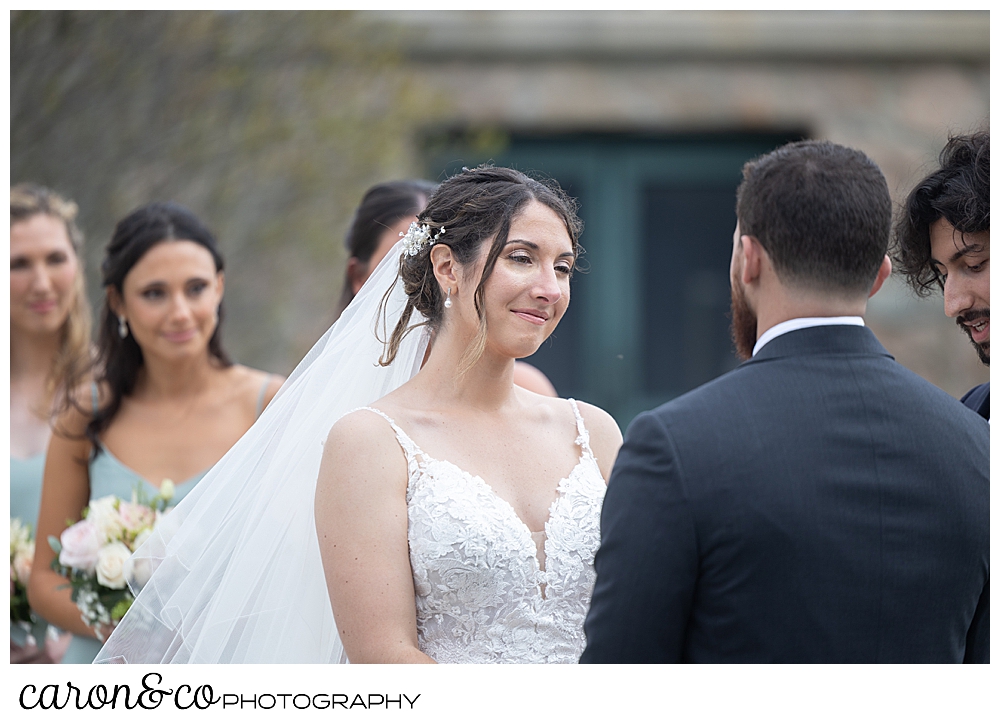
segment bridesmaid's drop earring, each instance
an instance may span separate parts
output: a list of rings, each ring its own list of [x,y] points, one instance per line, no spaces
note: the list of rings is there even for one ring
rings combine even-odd
[[[443,305],[446,308],[451,308],[452,304],[450,297],[451,290],[450,286],[447,290],[447,295]]]
[[[120,338],[124,339],[128,336],[129,330],[126,319],[124,315],[119,315],[118,318],[119,323],[118,328],[118,333]]]

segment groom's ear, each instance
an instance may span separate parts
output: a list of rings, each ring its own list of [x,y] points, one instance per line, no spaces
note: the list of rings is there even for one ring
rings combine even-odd
[[[880,289],[887,278],[891,275],[892,269],[891,261],[889,256],[885,255],[881,264],[877,275],[868,295],[869,298],[875,295]]]
[[[454,295],[458,291],[458,262],[449,246],[443,243],[434,245],[430,251],[430,259],[434,275],[442,288],[452,287]]]
[[[742,268],[740,274],[741,280],[745,286],[755,283],[759,279],[766,256],[766,252],[756,237],[749,235],[741,235],[740,240],[740,245],[737,252],[742,256]]]

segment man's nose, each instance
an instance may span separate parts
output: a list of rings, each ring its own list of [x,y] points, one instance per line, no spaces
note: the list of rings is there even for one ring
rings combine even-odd
[[[944,300],[945,312],[948,317],[955,318],[972,307],[974,303],[974,298],[968,287],[968,283],[962,279],[960,274],[949,274],[944,283]]]

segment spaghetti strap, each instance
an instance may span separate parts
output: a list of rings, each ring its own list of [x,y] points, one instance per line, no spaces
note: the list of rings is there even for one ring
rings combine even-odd
[[[264,408],[264,400],[269,383],[273,375],[267,374],[263,382],[259,391],[256,405],[255,420],[259,418]]]
[[[586,429],[582,415],[579,410],[578,405],[575,399],[568,398],[568,402],[571,404],[576,420],[577,429],[578,435],[575,442],[586,453],[593,457],[593,453],[590,447],[589,440],[589,433]]]
[[[92,382],[91,385],[92,409],[93,414],[96,415],[98,411],[99,400],[99,396],[98,387],[96,382]]]
[[[426,458],[426,455],[387,414],[382,411],[372,407],[365,406],[356,409],[370,411],[378,415],[387,421],[392,428],[396,436],[397,440],[405,455],[408,463],[408,467],[419,465],[420,458]]]

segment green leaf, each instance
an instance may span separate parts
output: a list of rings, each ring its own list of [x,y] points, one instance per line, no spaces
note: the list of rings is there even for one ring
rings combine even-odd
[[[130,608],[132,601],[131,597],[126,597],[116,603],[110,611],[110,615],[113,621],[120,621]]]

